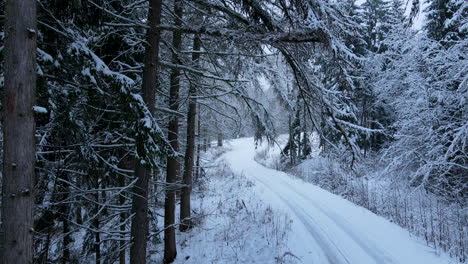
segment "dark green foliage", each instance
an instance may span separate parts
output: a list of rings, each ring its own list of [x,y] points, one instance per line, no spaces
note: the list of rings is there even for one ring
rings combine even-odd
[[[462,1],[454,0],[431,0],[429,5],[426,10],[427,14],[427,21],[425,28],[429,37],[435,40],[447,43],[454,41],[465,39],[467,30],[461,27],[466,27],[468,12],[468,8]]]
[[[131,69],[141,67],[143,44],[135,44],[143,35],[144,31],[126,27],[109,27],[104,24],[114,22],[117,18],[102,9],[119,14],[131,1],[41,1],[40,16],[39,60],[38,105],[48,108],[48,113],[38,118],[39,149],[38,162],[37,205],[47,204],[38,208],[36,225],[38,233],[36,246],[37,254],[36,262],[43,263],[50,261],[79,261],[70,252],[82,252],[85,258],[92,258],[107,263],[119,254],[119,242],[115,238],[125,238],[126,232],[106,238],[105,230],[111,230],[119,224],[121,212],[130,212],[129,201],[119,201],[120,196],[131,198],[131,189],[126,187],[132,183],[134,159],[154,167],[159,165],[159,157],[168,155],[172,152],[165,142],[161,131],[139,95],[141,76]],[[71,238],[80,229],[86,231],[83,248],[73,242]],[[136,154],[135,137],[145,137],[145,152]],[[49,252],[55,244],[64,247],[63,251]],[[128,19],[136,19],[145,13],[134,12]],[[119,176],[124,176],[124,184],[118,181]],[[95,244],[100,239],[100,245]]]

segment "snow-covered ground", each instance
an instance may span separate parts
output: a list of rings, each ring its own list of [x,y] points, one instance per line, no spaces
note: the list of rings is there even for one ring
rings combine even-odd
[[[420,240],[413,237],[405,230],[379,216],[340,197],[313,185],[276,170],[267,168],[253,160],[256,154],[254,140],[250,138],[232,140],[229,144],[231,150],[222,156],[229,166],[238,174],[244,175],[246,179],[251,182],[256,193],[257,200],[268,204],[274,211],[287,213],[292,220],[290,234],[286,243],[287,251],[290,255],[297,257],[300,263],[338,264],[342,263],[359,264],[375,263],[410,264],[418,263],[429,264],[437,264],[452,263],[450,258],[445,256],[438,256]],[[264,263],[276,263],[266,259]],[[241,263],[228,261],[219,263]],[[252,232],[259,232],[253,228]],[[247,202],[246,207],[251,206]],[[252,248],[257,245],[251,244]]]
[[[197,184],[198,188],[193,191],[192,210],[196,225],[190,232],[183,233],[177,232],[178,249],[176,263],[193,264],[210,263],[219,264],[242,263],[248,264],[253,263],[263,264],[272,263],[292,264],[297,263],[297,259],[289,251],[287,247],[288,239],[291,229],[291,220],[288,215],[281,210],[274,209],[264,200],[256,195],[255,184],[240,173],[234,173],[222,158],[217,158],[227,150],[223,148],[212,148],[204,155],[205,161],[206,175],[201,179],[203,184]],[[161,263],[162,254],[153,256],[152,263]],[[155,252],[162,253],[162,247],[160,243]]]

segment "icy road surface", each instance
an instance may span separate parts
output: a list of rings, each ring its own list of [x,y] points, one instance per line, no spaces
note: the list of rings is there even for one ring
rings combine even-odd
[[[298,257],[301,263],[334,264],[391,264],[442,264],[451,263],[450,258],[436,256],[431,249],[416,238],[410,236],[408,232],[383,218],[338,196],[328,192],[314,185],[292,177],[282,172],[267,168],[254,161],[255,150],[252,138],[235,139],[229,143],[232,149],[224,155],[224,159],[229,163],[234,171],[245,174],[246,177],[255,183],[258,196],[269,203],[273,208],[284,211],[289,214],[292,220],[292,229],[288,244],[291,253]]]

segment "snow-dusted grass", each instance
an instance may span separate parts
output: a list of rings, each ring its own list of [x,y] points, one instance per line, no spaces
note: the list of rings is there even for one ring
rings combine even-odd
[[[414,235],[424,239],[427,245],[432,247],[439,253],[446,252],[456,260],[462,263],[468,260],[468,208],[464,204],[448,202],[428,192],[422,188],[415,189],[399,179],[391,179],[370,173],[369,167],[361,167],[362,174],[367,176],[355,177],[345,169],[337,162],[327,158],[317,157],[301,164],[293,170],[294,174],[305,181],[310,182],[341,196],[354,203],[368,209],[376,214],[384,217],[408,230]]]
[[[277,137],[276,141],[270,145],[266,144],[259,144],[257,148],[256,153],[253,159],[260,164],[266,167],[278,170],[283,170],[284,166],[280,160],[280,154],[279,147],[283,147],[287,143],[288,139],[288,135],[284,134]]]
[[[192,205],[196,226],[190,231],[185,233],[177,232],[177,246],[178,253],[175,263],[221,263],[225,264],[236,263],[295,263],[296,258],[286,248],[291,221],[285,213],[274,210],[257,197],[254,191],[254,183],[242,175],[233,172],[222,159],[217,159],[227,150],[224,148],[212,148],[205,159],[206,174],[201,182],[204,182],[194,190]]]

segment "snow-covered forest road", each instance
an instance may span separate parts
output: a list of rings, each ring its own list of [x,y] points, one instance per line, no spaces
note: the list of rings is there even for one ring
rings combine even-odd
[[[229,143],[231,150],[222,156],[235,172],[242,173],[249,179],[255,183],[255,189],[259,198],[267,202],[274,209],[283,211],[290,215],[292,220],[288,246],[291,254],[299,258],[301,263],[339,264],[343,263],[360,264],[374,263],[381,264],[389,263],[434,264],[450,263],[449,257],[436,256],[431,248],[427,247],[422,241],[410,236],[407,231],[367,210],[311,184],[302,181],[279,171],[267,168],[254,161],[255,151],[255,145],[252,138],[235,139]]]

